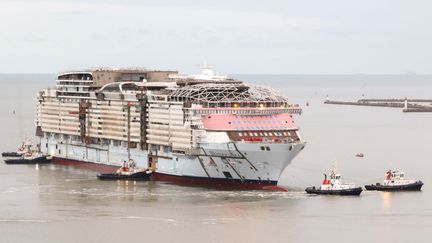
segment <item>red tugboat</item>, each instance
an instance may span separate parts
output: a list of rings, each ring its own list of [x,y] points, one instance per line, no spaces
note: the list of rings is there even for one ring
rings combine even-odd
[[[423,182],[419,180],[413,179],[405,178],[405,174],[403,171],[399,170],[389,170],[386,172],[386,176],[382,184],[378,183],[374,185],[367,185],[365,186],[366,190],[391,191],[419,191],[423,185]]]

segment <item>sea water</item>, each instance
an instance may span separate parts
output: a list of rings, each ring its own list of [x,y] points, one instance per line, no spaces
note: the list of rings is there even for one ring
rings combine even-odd
[[[426,242],[431,237],[432,217],[432,162],[432,113],[403,113],[400,109],[390,108],[324,105],[323,101],[327,98],[338,100],[356,100],[360,98],[432,98],[432,76],[422,75],[231,75],[245,81],[272,87],[288,97],[291,103],[299,103],[303,109],[302,115],[294,117],[304,139],[307,143],[306,147],[280,177],[279,185],[287,187],[290,192],[244,191],[224,191],[193,187],[185,187],[159,182],[123,182],[97,180],[95,172],[54,165],[29,165],[13,166],[0,163],[0,242],[238,242],[323,242],[327,241],[350,242]],[[14,150],[25,137],[33,137],[37,90],[55,86],[55,74],[2,74],[0,78],[1,123],[0,128],[0,151]],[[320,184],[324,173],[330,171],[335,165],[347,180],[360,185],[378,182],[384,178],[385,171],[391,168],[404,170],[407,176],[421,179],[425,184],[421,192],[385,192],[365,191],[358,197],[325,196],[307,195],[304,191],[305,187]],[[355,153],[364,153],[364,158],[356,158]]]

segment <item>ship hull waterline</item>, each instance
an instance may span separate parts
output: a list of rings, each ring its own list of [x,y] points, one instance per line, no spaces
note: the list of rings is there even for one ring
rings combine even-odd
[[[284,192],[289,191],[285,188],[277,185],[277,181],[255,180],[223,179],[225,178],[211,178],[188,176],[181,176],[162,173],[154,172],[152,178],[153,181],[160,181],[183,186],[200,187],[224,190],[257,190],[280,191]],[[121,166],[109,165],[66,158],[54,157],[51,162],[56,165],[71,166],[80,169],[90,170],[102,173],[115,173]]]

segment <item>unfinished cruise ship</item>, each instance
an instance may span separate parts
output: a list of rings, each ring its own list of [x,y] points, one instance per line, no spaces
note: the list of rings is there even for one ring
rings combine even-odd
[[[36,124],[36,134],[40,139],[40,148],[42,152],[53,156],[53,163],[74,166],[106,173],[116,171],[126,161],[134,160],[138,167],[151,170],[154,180],[171,182],[188,185],[218,187],[232,189],[275,189],[281,174],[305,145],[300,136],[292,115],[302,112],[298,106],[290,105],[287,99],[276,91],[269,88],[253,84],[247,84],[241,81],[216,74],[208,67],[204,67],[201,74],[191,75],[181,75],[175,71],[163,71],[134,68],[126,69],[108,69],[104,68],[60,73],[57,78],[56,87],[43,90],[38,93],[38,100]]]

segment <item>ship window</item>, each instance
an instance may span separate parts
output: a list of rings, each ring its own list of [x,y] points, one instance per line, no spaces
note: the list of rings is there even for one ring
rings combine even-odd
[[[253,136],[253,133],[251,132],[249,132],[249,136]]]
[[[270,147],[267,146],[265,147],[267,151],[270,151],[271,150]]]
[[[265,134],[263,135],[268,136],[268,133],[266,132],[263,133]]]
[[[231,174],[229,172],[223,171],[224,176],[229,179],[232,179],[233,178]]]
[[[254,135],[257,136],[258,136],[258,133],[255,132]]]
[[[231,124],[231,122],[228,122],[228,124]]]
[[[266,147],[262,146],[259,148],[264,151],[266,149],[264,148]]]

